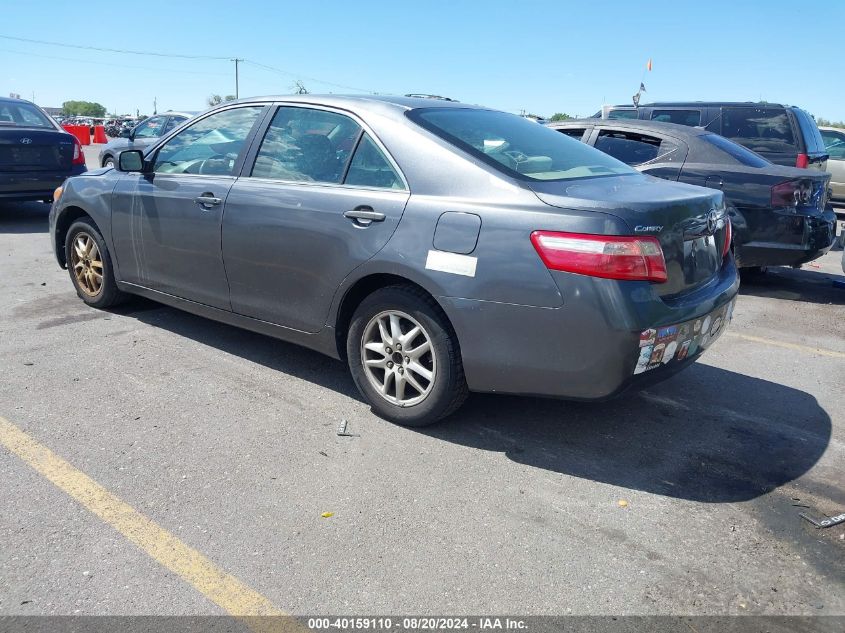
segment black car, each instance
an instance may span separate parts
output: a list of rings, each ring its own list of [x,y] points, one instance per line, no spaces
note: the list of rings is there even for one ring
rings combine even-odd
[[[814,119],[801,108],[772,103],[736,102],[661,102],[642,105],[637,108],[630,106],[608,106],[594,116],[609,119],[630,119],[649,120],[703,128],[732,140],[760,154],[775,164],[825,171],[828,153]]]
[[[830,174],[818,171],[775,165],[759,155],[723,137],[703,129],[674,124],[632,120],[584,119],[553,123],[550,127],[595,147],[645,173],[665,179],[724,190],[734,231],[734,246],[738,266],[748,268],[781,265],[797,266],[819,257],[830,249],[835,239],[836,216],[827,203]]]
[[[0,98],[0,200],[51,200],[55,189],[69,176],[78,175],[86,171],[85,160],[79,141],[60,127],[49,115],[36,105],[28,101],[8,98]]]

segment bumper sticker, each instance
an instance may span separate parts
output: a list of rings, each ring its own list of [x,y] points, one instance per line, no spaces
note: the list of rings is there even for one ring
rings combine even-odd
[[[664,327],[647,329],[641,332],[639,338],[639,355],[633,374],[640,374],[669,363],[682,361],[711,345],[724,330],[732,318],[735,300],[701,318],[678,324]]]

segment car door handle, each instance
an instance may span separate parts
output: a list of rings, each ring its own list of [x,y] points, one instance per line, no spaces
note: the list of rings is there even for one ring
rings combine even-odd
[[[222,198],[215,197],[209,192],[201,195],[195,198],[195,202],[199,204],[203,207],[207,209],[218,205],[222,202]]]
[[[344,217],[355,220],[360,226],[368,226],[373,222],[379,222],[384,221],[386,216],[383,213],[374,211],[371,207],[360,207],[347,211],[344,213]]]

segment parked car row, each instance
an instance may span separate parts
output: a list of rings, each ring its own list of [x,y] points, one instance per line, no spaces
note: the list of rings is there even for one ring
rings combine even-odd
[[[836,216],[827,203],[831,175],[823,171],[777,165],[743,146],[704,128],[647,120],[623,119],[584,119],[553,123],[550,127],[595,147],[644,173],[665,179],[717,189],[725,193],[734,233],[734,248],[738,267],[755,268],[780,265],[797,266],[822,256],[834,243],[836,231]]]

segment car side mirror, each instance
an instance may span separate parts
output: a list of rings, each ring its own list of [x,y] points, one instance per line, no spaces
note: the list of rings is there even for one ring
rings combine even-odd
[[[144,160],[143,153],[139,150],[125,150],[120,153],[118,157],[118,171],[125,172],[144,172]]]
[[[131,130],[132,129],[122,129],[118,135],[122,138],[130,138],[132,137]]]

